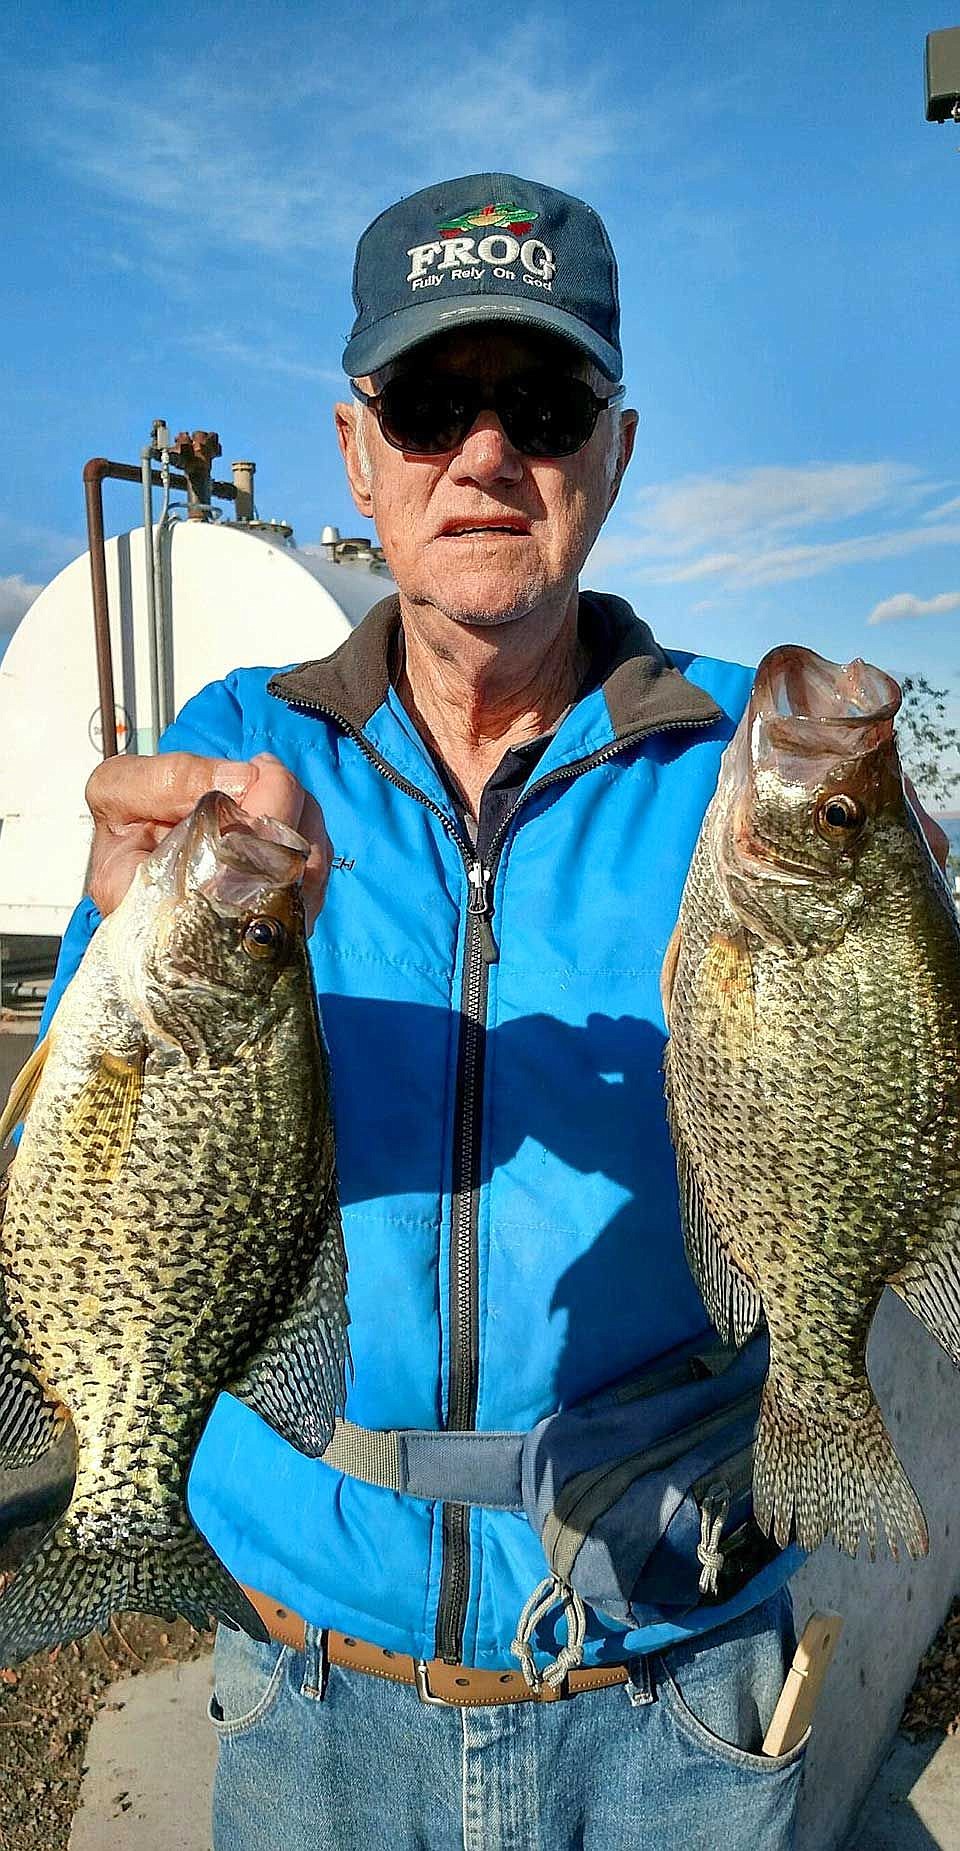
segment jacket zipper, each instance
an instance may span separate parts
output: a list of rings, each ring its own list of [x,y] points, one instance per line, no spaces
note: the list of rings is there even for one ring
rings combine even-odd
[[[589,756],[558,768],[525,788],[493,836],[486,865],[474,856],[450,817],[422,790],[398,773],[342,714],[320,702],[281,697],[288,707],[330,719],[342,729],[388,782],[426,807],[438,818],[463,859],[469,890],[461,990],[462,1025],[457,1070],[449,1295],[450,1337],[447,1392],[447,1427],[461,1432],[475,1427],[478,1384],[477,1229],[483,1100],[483,1072],[490,965],[499,959],[493,930],[493,887],[506,835],[521,805],[553,784],[574,779],[644,739],[669,730],[699,730],[716,724],[713,718],[668,721],[624,735]],[[442,1559],[435,1634],[435,1656],[452,1663],[461,1663],[471,1575],[470,1507],[444,1503],[442,1515]]]

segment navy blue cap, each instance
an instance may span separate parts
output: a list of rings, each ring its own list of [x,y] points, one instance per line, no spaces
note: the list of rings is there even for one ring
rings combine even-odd
[[[382,213],[359,238],[352,289],[357,315],[342,362],[350,378],[369,375],[436,334],[476,323],[507,322],[546,330],[575,344],[615,383],[622,375],[617,265],[603,222],[589,205],[561,191],[507,174],[478,174],[442,182],[401,200]]]

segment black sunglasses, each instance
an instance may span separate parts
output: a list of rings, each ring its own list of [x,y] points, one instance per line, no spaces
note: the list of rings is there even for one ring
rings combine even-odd
[[[600,413],[624,396],[623,386],[604,399],[578,378],[541,368],[491,384],[458,375],[407,373],[390,380],[377,395],[368,395],[351,381],[353,394],[373,411],[384,439],[394,448],[414,455],[434,456],[452,452],[463,442],[482,410],[494,410],[512,447],[527,457],[556,458],[575,454],[589,441]]]

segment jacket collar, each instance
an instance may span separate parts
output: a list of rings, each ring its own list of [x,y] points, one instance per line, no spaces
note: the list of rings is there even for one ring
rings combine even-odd
[[[580,594],[580,632],[591,652],[602,651],[605,664],[602,686],[615,738],[675,726],[710,723],[721,718],[721,710],[704,691],[674,668],[647,626],[624,600],[605,594]],[[399,598],[395,594],[378,602],[345,641],[330,656],[304,663],[270,680],[268,693],[291,703],[323,710],[353,731],[360,732],[387,697],[390,684],[390,666],[400,622]]]

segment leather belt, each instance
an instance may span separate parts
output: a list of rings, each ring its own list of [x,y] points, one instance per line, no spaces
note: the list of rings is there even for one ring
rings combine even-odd
[[[557,1689],[544,1684],[533,1690],[527,1685],[520,1671],[482,1670],[436,1660],[425,1661],[367,1643],[335,1630],[326,1630],[323,1635],[328,1662],[414,1687],[422,1702],[444,1705],[490,1705],[531,1701],[557,1701],[587,1692],[624,1684],[628,1678],[627,1666],[618,1665],[572,1670]],[[275,1641],[302,1652],[305,1645],[305,1622],[299,1615],[249,1586],[243,1589]]]

